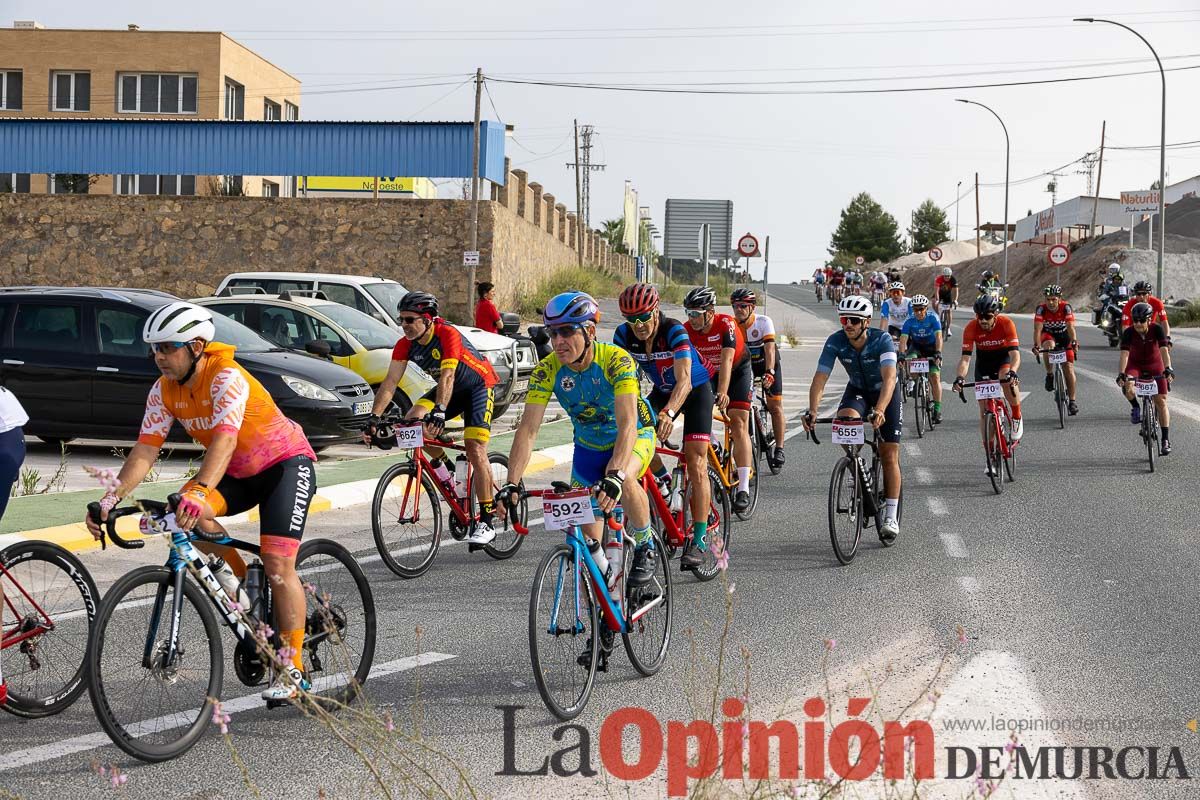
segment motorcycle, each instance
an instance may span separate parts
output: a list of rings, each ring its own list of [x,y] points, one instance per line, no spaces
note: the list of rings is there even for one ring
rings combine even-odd
[[[1002,287],[998,285],[990,285],[985,288],[982,284],[977,286],[979,292],[979,296],[989,295],[998,302],[1001,313],[1005,310],[1007,303],[1006,291],[1008,287],[1007,284]]]
[[[1100,310],[1097,325],[1106,335],[1110,347],[1116,347],[1120,340],[1122,329],[1122,318],[1125,303],[1118,298],[1106,297]]]

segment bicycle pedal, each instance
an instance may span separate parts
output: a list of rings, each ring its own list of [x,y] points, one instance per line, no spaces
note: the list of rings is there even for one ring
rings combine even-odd
[[[269,711],[280,707],[289,705],[288,701],[280,700],[266,700],[266,707]]]
[[[478,551],[484,549],[485,545],[476,543],[468,543],[468,553],[473,553]]]

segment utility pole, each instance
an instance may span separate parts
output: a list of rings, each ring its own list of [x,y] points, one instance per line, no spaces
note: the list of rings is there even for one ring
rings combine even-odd
[[[595,164],[591,162],[592,137],[595,132],[594,125],[579,125],[576,121],[576,133],[577,141],[575,162],[565,165],[569,168],[574,168],[579,176],[580,188],[579,212],[585,225],[590,229],[590,175],[592,171],[603,171],[607,165],[601,164]]]
[[[579,155],[579,128],[577,118],[574,122],[574,167],[576,194],[577,262],[579,267],[583,267],[582,233],[587,222],[582,212]]]
[[[475,80],[475,93],[471,190],[470,251],[478,251],[479,189],[480,146],[480,121],[482,84],[483,78],[481,68],[477,68]],[[469,268],[469,277],[466,294],[466,318],[469,319],[477,276],[476,267],[473,263]]]
[[[1102,177],[1103,160],[1105,141],[1106,120],[1102,122],[1102,133],[1098,163],[1098,170],[1093,207],[1093,211],[1090,230],[1090,235],[1094,237],[1095,233],[1100,185]]]
[[[977,258],[981,256],[980,231],[980,218],[979,195],[979,189],[978,172],[975,172],[975,179],[976,223],[976,234]]]
[[[770,239],[769,234],[765,238],[764,261],[763,292],[762,302],[764,313],[767,307],[768,285],[769,259],[769,247]]]
[[[959,208],[961,197],[961,187],[962,181],[958,181],[956,188],[956,194],[955,209],[956,213],[955,234],[955,241],[957,242],[960,236],[959,229]]]

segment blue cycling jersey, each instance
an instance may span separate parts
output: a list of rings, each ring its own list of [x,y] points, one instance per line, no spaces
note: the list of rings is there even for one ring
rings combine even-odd
[[[866,332],[867,340],[861,351],[855,348],[844,331],[835,332],[827,339],[822,351],[817,368],[817,372],[828,374],[832,372],[835,361],[840,361],[848,373],[850,386],[869,393],[877,392],[883,384],[881,366],[888,365],[895,367],[897,360],[895,345],[890,335],[876,328],[869,328]]]
[[[623,323],[616,328],[613,340],[614,344],[630,353],[643,371],[653,383],[656,390],[666,394],[672,392],[676,384],[674,369],[675,362],[684,359],[690,359],[691,386],[708,383],[710,379],[708,368],[705,361],[692,343],[683,323],[660,314],[660,321],[655,335],[651,341],[638,340],[629,323]]]
[[[901,334],[909,337],[911,341],[927,345],[936,343],[936,335],[942,328],[938,315],[926,311],[924,320],[918,320],[915,315],[908,318],[902,327]]]

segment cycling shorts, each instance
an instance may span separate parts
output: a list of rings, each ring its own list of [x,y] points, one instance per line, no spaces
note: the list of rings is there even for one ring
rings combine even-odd
[[[604,478],[613,454],[613,449],[599,450],[588,448],[576,442],[574,448],[571,482],[573,486],[590,488]],[[638,459],[639,465],[632,477],[638,479],[646,472],[655,453],[655,432],[653,428],[640,428],[633,449],[633,455]]]
[[[888,334],[895,340],[898,341],[901,335],[902,331],[901,327],[894,326],[892,325],[888,325],[887,330]]]
[[[707,382],[692,386],[680,411],[683,421],[683,429],[684,441],[700,441],[707,442],[711,440],[714,408],[715,404],[712,383]],[[661,414],[670,397],[669,393],[655,392],[648,398],[656,414]]]
[[[1066,349],[1067,359],[1067,363],[1075,363],[1075,350],[1069,347],[1071,341],[1069,336],[1066,332],[1056,333],[1050,332],[1043,330],[1041,337],[1041,345],[1044,350],[1047,346],[1047,343],[1051,343],[1055,347],[1061,347]]]
[[[232,516],[259,506],[260,535],[282,537],[298,541],[302,539],[311,501],[317,490],[316,474],[313,461],[307,455],[299,455],[281,461],[257,474],[242,478],[224,476],[215,488],[210,490],[206,499],[216,517]],[[183,493],[198,485],[192,479],[182,488]]]
[[[929,358],[930,375],[940,373],[941,366],[933,359],[938,352],[935,342],[924,343],[919,341],[910,339],[908,343],[909,353],[906,358]]]
[[[975,353],[974,376],[975,381],[998,379],[1002,374],[1002,368],[1011,364],[1012,350],[982,350]]]
[[[460,416],[464,417],[464,439],[477,440],[485,443],[489,441],[494,398],[494,389],[480,382],[460,390],[455,388],[446,409],[446,419],[452,419]],[[437,387],[434,387],[414,404],[430,411],[436,403]]]
[[[903,397],[901,391],[897,390],[892,393],[891,399],[885,411],[885,421],[878,431],[884,442],[897,443],[901,440],[903,418]],[[865,420],[869,410],[874,407],[878,400],[878,393],[867,393],[849,384],[845,390],[838,407],[840,414],[840,409],[853,409]]]
[[[1141,365],[1130,362],[1126,367],[1125,373],[1134,379],[1143,380],[1149,380],[1148,376],[1161,374],[1161,364],[1157,365],[1145,365],[1150,368],[1146,368]],[[1169,387],[1168,380],[1164,377],[1156,379],[1157,386],[1159,394],[1164,395],[1168,393]]]
[[[730,400],[729,408],[748,411],[751,407],[753,396],[753,372],[750,359],[746,358],[739,364],[733,365],[729,385],[728,395]],[[717,392],[718,378],[714,376],[711,381],[714,397]]]

